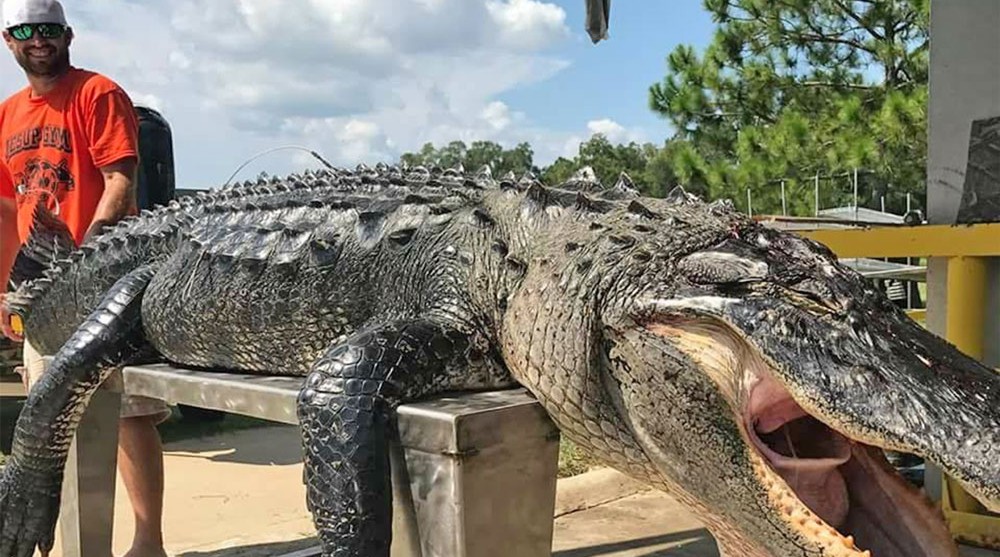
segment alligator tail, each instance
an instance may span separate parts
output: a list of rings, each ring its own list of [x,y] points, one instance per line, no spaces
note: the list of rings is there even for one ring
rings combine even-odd
[[[34,208],[32,222],[28,238],[17,254],[11,273],[10,280],[14,289],[41,277],[46,269],[53,265],[56,261],[67,256],[75,247],[75,242],[66,224],[61,221],[42,203],[36,203]]]

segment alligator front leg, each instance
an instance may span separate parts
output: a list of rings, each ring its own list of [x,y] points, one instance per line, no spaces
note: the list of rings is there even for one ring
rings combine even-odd
[[[389,454],[390,429],[395,424],[393,411],[399,403],[443,391],[506,386],[513,382],[508,373],[464,334],[430,320],[421,319],[378,326],[359,333],[332,347],[316,362],[300,393],[298,411],[305,452],[304,479],[306,483],[308,508],[312,512],[326,557],[388,557],[391,538],[391,488]]]
[[[71,441],[92,394],[115,368],[139,353],[146,344],[141,325],[140,312],[141,296],[153,273],[152,268],[144,267],[135,270],[115,283],[98,306],[55,355],[47,371],[31,390],[16,425],[11,455],[0,476],[0,557],[31,557],[37,546],[45,556],[53,546],[65,463]]]

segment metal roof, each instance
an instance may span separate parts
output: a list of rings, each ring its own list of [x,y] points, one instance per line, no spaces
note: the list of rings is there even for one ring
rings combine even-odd
[[[890,279],[920,281],[926,280],[926,266],[918,265],[910,265],[867,258],[844,258],[839,260],[841,264],[853,269],[867,278],[876,279]]]
[[[830,217],[850,221],[859,221],[880,223],[887,224],[904,224],[904,216],[891,213],[874,210],[862,207],[845,206],[820,210],[819,215],[825,217]]]

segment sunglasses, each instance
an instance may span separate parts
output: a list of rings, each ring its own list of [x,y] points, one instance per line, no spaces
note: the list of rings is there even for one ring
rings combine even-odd
[[[47,39],[52,39],[60,37],[65,33],[66,27],[60,24],[46,23],[39,23],[37,24],[22,24],[9,28],[8,31],[13,38],[19,41],[26,41],[31,39],[36,33],[41,37]]]

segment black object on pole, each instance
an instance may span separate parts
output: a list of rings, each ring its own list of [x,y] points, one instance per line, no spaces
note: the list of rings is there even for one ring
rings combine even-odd
[[[600,40],[608,38],[608,33],[610,14],[611,0],[586,0],[586,30],[593,43],[597,44]]]

